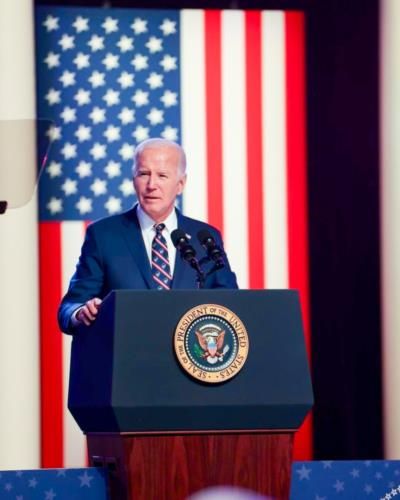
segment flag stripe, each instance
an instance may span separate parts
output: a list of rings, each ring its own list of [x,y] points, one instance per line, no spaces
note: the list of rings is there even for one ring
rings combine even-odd
[[[249,260],[249,288],[264,288],[264,245],[263,196],[263,157],[262,134],[262,111],[261,74],[262,70],[261,59],[261,13],[257,11],[247,11],[245,15],[246,59],[246,98],[247,107],[246,111],[247,153],[247,176],[248,198],[248,254],[252,256]]]
[[[306,165],[305,102],[305,61],[304,44],[298,42],[304,39],[304,18],[302,14],[297,12],[287,12],[285,16],[286,20],[286,78],[287,100],[287,158],[288,180],[288,225],[289,257],[289,287],[299,289],[306,343],[309,355],[311,355],[309,308],[308,261],[307,193]],[[309,417],[296,437],[295,458],[307,456],[311,457],[312,450],[311,429],[311,418]]]
[[[61,259],[61,243],[60,224],[56,222],[40,223],[39,231],[40,299],[41,360],[41,466],[46,467],[63,467],[63,400],[62,389],[63,385],[62,364],[62,338],[57,323],[57,313],[62,287],[62,282],[60,265]]]

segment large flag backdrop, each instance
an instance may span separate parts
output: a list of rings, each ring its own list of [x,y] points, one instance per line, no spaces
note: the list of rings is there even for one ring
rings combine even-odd
[[[78,466],[86,462],[85,440],[66,410],[70,345],[70,339],[59,333],[56,321],[57,307],[73,273],[88,222],[129,208],[135,200],[131,179],[131,165],[135,144],[149,137],[160,136],[181,142],[188,155],[188,184],[181,202],[184,213],[208,221],[221,229],[229,256],[242,288],[295,288],[300,289],[307,343],[309,338],[309,314],[306,179],[304,21],[303,13],[275,11],[208,11],[194,10],[172,11],[39,7],[36,12],[37,54],[37,107],[39,116],[52,119],[56,125],[48,131],[52,144],[49,162],[40,182],[40,266],[42,467]],[[310,420],[297,438],[296,453],[297,458],[309,458],[311,451]]]

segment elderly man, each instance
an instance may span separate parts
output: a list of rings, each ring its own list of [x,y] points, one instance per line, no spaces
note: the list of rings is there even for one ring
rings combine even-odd
[[[133,182],[139,202],[132,209],[124,213],[99,220],[88,227],[80,258],[68,290],[60,305],[58,317],[61,330],[67,333],[73,333],[76,326],[81,323],[88,325],[95,319],[103,298],[113,289],[190,289],[197,288],[196,273],[189,265],[176,256],[176,250],[171,239],[171,233],[178,228],[188,235],[195,235],[202,230],[207,229],[222,249],[221,236],[217,229],[202,222],[183,216],[175,207],[176,197],[182,193],[186,182],[186,160],[184,151],[178,144],[162,139],[150,139],[139,144],[135,151],[133,170]],[[204,288],[237,288],[236,278],[224,254],[225,266],[207,277]],[[196,237],[189,241],[198,253],[202,253]]]

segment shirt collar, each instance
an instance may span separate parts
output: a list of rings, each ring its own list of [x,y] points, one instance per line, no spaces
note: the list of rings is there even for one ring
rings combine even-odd
[[[137,215],[140,226],[142,231],[148,231],[152,230],[155,224],[156,224],[154,220],[144,211],[138,203],[137,210]],[[174,209],[163,222],[164,223],[169,234],[177,228],[177,215],[175,209]]]

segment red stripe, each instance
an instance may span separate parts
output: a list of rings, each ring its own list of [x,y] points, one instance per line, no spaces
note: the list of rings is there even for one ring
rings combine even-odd
[[[152,261],[152,265],[156,268],[162,273],[164,274],[164,276],[171,280],[172,280],[172,276],[171,276],[154,261]]]
[[[249,266],[249,288],[264,288],[264,242],[263,231],[264,227],[263,214],[263,159],[262,136],[262,95],[261,84],[262,80],[261,43],[261,11],[245,11],[246,71],[246,110],[247,148],[248,207],[248,244]]]
[[[169,261],[160,253],[155,249],[153,247],[152,252],[153,253],[161,259],[165,264],[169,265]]]
[[[306,343],[309,356],[311,351],[310,338],[308,263],[307,187],[306,166],[306,132],[305,128],[306,120],[305,99],[305,54],[304,43],[305,37],[304,14],[297,12],[286,12],[285,17],[286,39],[286,56],[287,124],[288,208],[289,279],[289,288],[299,289],[305,332]],[[310,459],[312,455],[311,417],[309,417],[296,437],[294,453],[294,459]]]
[[[158,244],[168,252],[168,248],[160,239],[156,237],[157,238],[155,238]]]
[[[41,366],[41,466],[46,468],[57,467],[63,467],[63,394],[62,337],[57,324],[57,311],[62,292],[61,261],[61,227],[59,223],[47,222],[39,225],[40,303],[40,324],[41,338],[40,342]]]
[[[167,290],[171,289],[163,282],[159,279],[158,280],[157,276],[153,275],[153,278],[156,282]]]
[[[205,10],[205,25],[204,29],[205,37],[205,79],[206,101],[206,140],[208,192],[208,222],[223,231],[223,189],[222,182],[223,178],[222,139],[222,116],[221,83],[221,12],[217,10]]]

